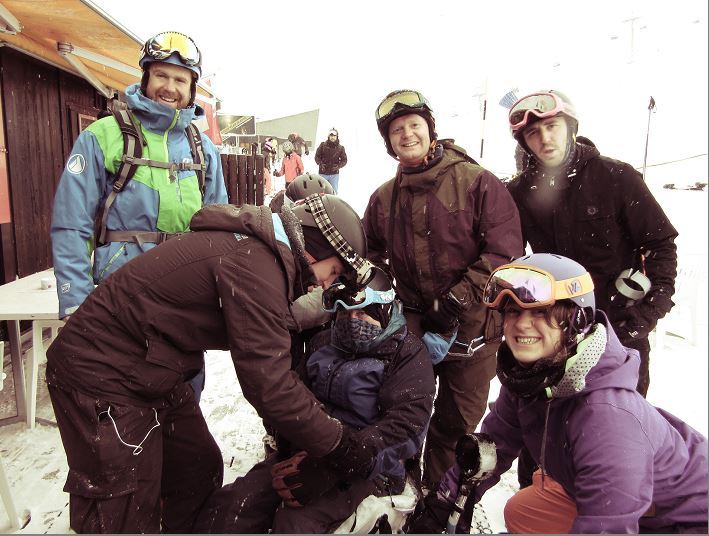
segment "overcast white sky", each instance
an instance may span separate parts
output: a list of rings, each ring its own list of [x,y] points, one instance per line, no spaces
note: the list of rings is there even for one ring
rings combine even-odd
[[[506,110],[497,103],[507,90],[517,87],[519,95],[541,88],[556,88],[570,95],[580,115],[580,133],[592,138],[603,154],[640,166],[643,162],[651,95],[658,105],[651,115],[647,181],[707,181],[707,6],[705,0],[598,0],[592,4],[559,0],[457,1],[433,2],[420,0],[337,2],[330,0],[224,2],[213,0],[159,2],[96,0],[93,2],[142,39],[167,28],[191,34],[204,54],[203,74],[214,73],[213,86],[223,102],[223,110],[263,120],[319,108],[318,142],[323,140],[329,127],[336,126],[353,164],[343,170],[342,184],[351,174],[377,175],[363,180],[376,186],[392,175],[395,163],[386,155],[373,118],[374,107],[391,89],[413,88],[425,94],[434,108],[440,137],[452,137],[479,160],[481,137],[485,140],[482,164],[502,177],[514,172],[514,143],[506,127]],[[703,155],[680,164],[655,166],[664,162]],[[481,104],[487,89],[487,116],[483,123]]]

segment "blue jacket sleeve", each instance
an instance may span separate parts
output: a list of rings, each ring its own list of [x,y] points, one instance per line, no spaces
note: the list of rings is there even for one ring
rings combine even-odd
[[[94,288],[91,258],[93,250],[94,223],[99,205],[106,187],[107,177],[104,161],[104,153],[93,133],[84,130],[77,139],[61,176],[55,196],[50,234],[52,242],[53,259],[59,302],[59,316],[63,317],[74,312]]]

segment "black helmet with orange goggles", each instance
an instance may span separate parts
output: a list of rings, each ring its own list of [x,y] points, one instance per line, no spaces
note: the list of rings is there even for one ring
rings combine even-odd
[[[199,78],[201,75],[201,67],[202,57],[200,51],[193,40],[188,36],[179,32],[170,31],[160,33],[149,39],[145,43],[141,51],[139,66],[143,69],[150,63],[155,61],[162,62],[168,61],[173,55],[177,56],[177,60],[171,62],[184,67],[192,71]]]

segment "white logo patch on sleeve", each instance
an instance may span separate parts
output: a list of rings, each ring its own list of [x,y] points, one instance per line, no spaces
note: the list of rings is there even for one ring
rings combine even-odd
[[[81,174],[84,170],[86,166],[86,162],[84,156],[81,154],[73,154],[69,159],[67,163],[66,168],[69,173],[76,174]]]

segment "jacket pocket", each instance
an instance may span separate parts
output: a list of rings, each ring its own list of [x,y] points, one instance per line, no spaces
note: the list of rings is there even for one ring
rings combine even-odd
[[[171,392],[173,388],[187,377],[199,371],[203,365],[203,352],[184,352],[158,338],[150,337],[148,341],[148,347],[145,359],[147,363],[139,371],[139,375],[133,381],[144,386],[151,397],[164,396]]]
[[[73,530],[78,533],[152,533],[157,531],[158,525],[157,521],[150,523],[157,516],[153,516],[135,500],[138,490],[136,468],[132,467],[114,471],[107,471],[93,475],[70,470],[64,490],[71,495],[70,508],[70,523]]]
[[[612,207],[600,204],[597,205],[590,204],[578,208],[576,219],[576,223],[578,235],[578,240],[583,244],[585,251],[599,252],[605,257],[609,250],[614,251],[620,243],[619,228],[617,220],[617,216]]]

